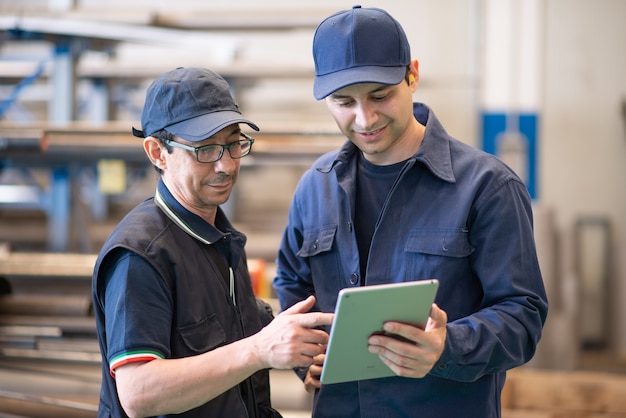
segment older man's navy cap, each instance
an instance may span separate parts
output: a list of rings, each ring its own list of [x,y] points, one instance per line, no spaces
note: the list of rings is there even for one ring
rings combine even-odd
[[[325,19],[318,27],[315,33],[313,43],[313,53],[315,65],[314,96],[319,100],[346,86],[359,83],[398,84],[404,77],[411,58],[409,42],[400,24],[384,10],[376,8],[363,8],[355,5],[352,9],[339,12]]]
[[[244,118],[231,94],[229,84],[218,74],[207,69],[199,68],[178,68],[162,75],[152,82],[147,91],[145,103],[141,116],[142,130],[133,128],[133,135],[140,137],[146,137],[164,129],[174,135],[191,142],[198,142],[204,140],[230,125],[238,123],[245,123],[255,130],[260,130],[255,124]]]

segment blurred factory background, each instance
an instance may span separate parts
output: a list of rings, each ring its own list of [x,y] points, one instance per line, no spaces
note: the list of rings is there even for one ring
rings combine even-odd
[[[100,362],[89,309],[89,277],[95,256],[108,233],[128,210],[153,193],[156,179],[137,140],[130,135],[131,126],[138,126],[146,87],[158,74],[179,66],[200,66],[214,69],[229,80],[245,115],[261,127],[251,158],[243,160],[241,177],[227,209],[236,225],[247,234],[258,294],[271,300],[272,268],[292,193],[301,174],[316,157],[343,142],[323,103],[313,100],[311,44],[314,28],[330,13],[353,6],[354,1],[320,0],[314,2],[241,0],[235,3],[197,0],[159,1],[149,0],[0,0],[0,416],[94,416]],[[385,8],[403,24],[411,43],[413,57],[420,61],[421,81],[414,98],[431,106],[454,137],[503,158],[525,180],[534,201],[536,238],[551,309],[540,349],[528,368],[542,374],[544,404],[530,388],[534,400],[523,403],[524,388],[533,387],[521,378],[502,400],[509,417],[554,417],[546,411],[579,407],[597,417],[626,417],[625,381],[610,380],[626,376],[626,25],[626,2],[619,0],[388,0],[360,4]],[[273,397],[286,416],[307,416],[310,399],[291,375],[275,373]],[[565,382],[581,383],[574,392],[551,397]],[[602,373],[601,377],[574,377],[570,372]]]

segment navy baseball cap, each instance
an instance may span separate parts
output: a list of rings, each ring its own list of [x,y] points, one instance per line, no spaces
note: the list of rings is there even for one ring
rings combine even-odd
[[[398,84],[405,76],[411,58],[409,42],[400,24],[384,10],[376,8],[363,8],[355,5],[352,9],[341,11],[327,18],[317,27],[313,41],[313,53],[315,65],[314,95],[317,100],[321,100],[335,91],[352,84],[363,83]]]
[[[255,130],[260,130],[255,124],[243,117],[237,104],[230,93],[230,86],[221,76],[210,70],[202,68],[185,68],[181,67],[163,74],[153,81],[147,90],[145,103],[141,118],[142,130],[132,129],[133,135],[144,138],[164,129],[174,135],[191,142],[198,142],[204,140],[230,125],[238,123],[245,123]]]

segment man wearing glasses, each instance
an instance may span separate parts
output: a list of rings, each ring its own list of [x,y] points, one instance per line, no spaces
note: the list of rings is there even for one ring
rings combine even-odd
[[[239,173],[240,159],[250,153],[254,140],[240,130],[239,123],[258,130],[256,125],[242,116],[225,80],[213,71],[197,68],[178,68],[157,78],[148,89],[141,120],[142,130],[133,129],[133,135],[143,138],[144,151],[160,175],[155,196],[134,208],[113,231],[100,252],[93,274],[93,294],[98,336],[103,362],[99,417],[168,416],[201,417],[218,416],[241,417],[280,417],[270,404],[268,369],[310,366],[327,341],[327,334],[314,328],[332,323],[332,314],[306,313],[316,303],[312,297],[272,319],[271,313],[253,295],[244,248],[246,237],[233,227],[220,207],[228,199]]]

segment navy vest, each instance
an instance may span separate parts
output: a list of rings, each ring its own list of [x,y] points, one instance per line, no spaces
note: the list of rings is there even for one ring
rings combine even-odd
[[[103,357],[101,398],[98,417],[126,417],[119,403],[114,378],[110,376],[106,347],[106,334],[102,300],[104,281],[101,272],[115,249],[124,248],[132,251],[150,263],[160,275],[159,279],[165,281],[175,303],[173,323],[170,332],[170,358],[180,358],[200,354],[254,334],[267,323],[266,313],[261,311],[252,290],[242,240],[231,240],[230,250],[240,253],[231,259],[238,260],[237,266],[232,266],[235,275],[237,307],[233,304],[229,294],[229,288],[214,260],[209,253],[207,245],[190,236],[167,217],[155,204],[153,199],[148,199],[133,209],[114,230],[105,243],[96,262],[93,278],[94,309],[100,346]],[[254,417],[271,416],[268,370],[261,370],[240,384],[205,404],[176,417]]]

